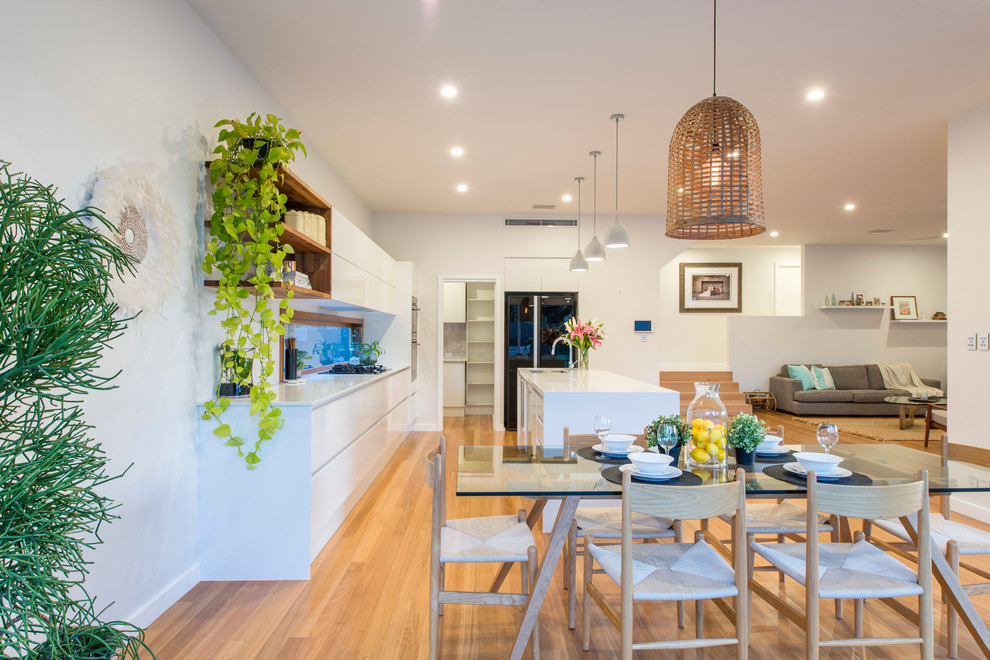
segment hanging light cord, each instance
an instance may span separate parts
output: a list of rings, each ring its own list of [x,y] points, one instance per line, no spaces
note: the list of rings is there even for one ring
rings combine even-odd
[[[618,213],[618,158],[619,148],[618,150],[619,142],[619,125],[620,117],[616,117],[616,141],[615,160],[616,164],[615,171],[615,212],[616,218]]]
[[[593,226],[594,232],[593,236],[597,237],[597,161],[598,155],[594,154],[594,182],[593,205]]]
[[[716,97],[716,78],[717,34],[717,0],[713,0],[713,97]]]
[[[578,177],[578,218],[577,222],[578,232],[578,248],[581,249],[581,181]]]

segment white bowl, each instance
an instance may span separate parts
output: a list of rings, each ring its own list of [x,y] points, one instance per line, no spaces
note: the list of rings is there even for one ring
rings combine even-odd
[[[819,474],[829,474],[845,459],[836,455],[813,452],[798,452],[793,455],[798,461],[803,469],[807,471],[814,471]]]
[[[610,451],[626,451],[631,447],[636,439],[636,437],[632,435],[620,434],[609,434],[605,439],[605,448]]]
[[[662,474],[666,472],[673,460],[672,456],[664,454],[658,454],[650,451],[646,451],[628,455],[628,457],[637,470],[645,474]]]
[[[765,439],[758,444],[755,451],[761,452],[774,450],[782,441],[782,438],[778,436],[768,434]]]

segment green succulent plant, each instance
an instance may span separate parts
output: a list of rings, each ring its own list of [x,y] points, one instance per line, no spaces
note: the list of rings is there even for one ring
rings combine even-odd
[[[727,445],[746,452],[754,451],[758,444],[766,438],[767,430],[763,423],[756,416],[745,413],[739,413],[728,422]]]
[[[662,416],[662,415],[658,417],[646,427],[645,438],[647,447],[654,447],[658,445],[658,434],[661,427],[668,424],[672,424],[676,426],[678,430],[678,447],[686,444],[691,437],[690,429],[686,421],[679,415]]]

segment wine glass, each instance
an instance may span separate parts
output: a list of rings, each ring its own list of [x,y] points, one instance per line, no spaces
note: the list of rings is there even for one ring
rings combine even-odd
[[[672,424],[666,424],[661,427],[657,438],[659,446],[664,449],[664,453],[669,455],[670,451],[678,444],[678,431],[676,426]]]
[[[817,428],[817,442],[825,449],[825,453],[829,455],[829,450],[837,444],[839,439],[839,434],[836,425],[828,423],[820,423]]]
[[[594,429],[599,439],[599,441],[603,449],[606,447],[606,438],[609,432],[612,428],[612,421],[609,415],[596,415],[594,419]]]

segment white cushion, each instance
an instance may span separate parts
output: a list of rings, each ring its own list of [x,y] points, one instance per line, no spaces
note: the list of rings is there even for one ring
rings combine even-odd
[[[705,542],[691,543],[636,544],[632,546],[633,562],[633,600],[672,601],[732,597],[738,594],[733,570],[718,553]],[[621,546],[612,545],[602,546],[591,544],[587,549],[601,567],[616,583],[621,584]]]
[[[527,549],[536,545],[531,529],[524,522],[519,522],[517,516],[507,515],[451,520],[447,521],[446,526],[441,529],[441,538],[440,561],[444,563],[507,562],[528,561]]]
[[[951,520],[947,520],[940,514],[930,514],[930,534],[932,539],[944,553],[949,540],[954,540],[958,543],[960,554],[965,555],[975,555],[990,554],[990,533],[985,532]],[[879,519],[872,521],[877,527],[905,541],[910,542],[910,537],[905,529],[898,519],[888,520]]]
[[[919,595],[924,591],[917,583],[915,572],[880,549],[864,541],[852,544],[842,543],[819,543],[819,596],[826,599],[843,598],[877,598]],[[806,584],[806,543],[764,544],[750,543],[755,552],[802,585]]]
[[[779,503],[746,503],[746,529],[748,533],[765,534],[805,533],[807,529],[807,512],[805,508],[785,500]],[[820,514],[818,532],[832,532],[832,527],[828,522],[828,516]],[[719,518],[728,523],[732,523],[733,515],[725,514]]]
[[[931,414],[931,418],[934,423],[947,427],[947,421],[948,411],[946,410],[932,409]]]
[[[621,527],[622,509],[617,507],[578,507],[575,516],[578,528],[578,536],[583,537],[588,535],[602,539],[621,539]],[[673,521],[668,519],[632,512],[632,538],[640,539],[651,538],[671,538],[676,535],[672,529]]]

